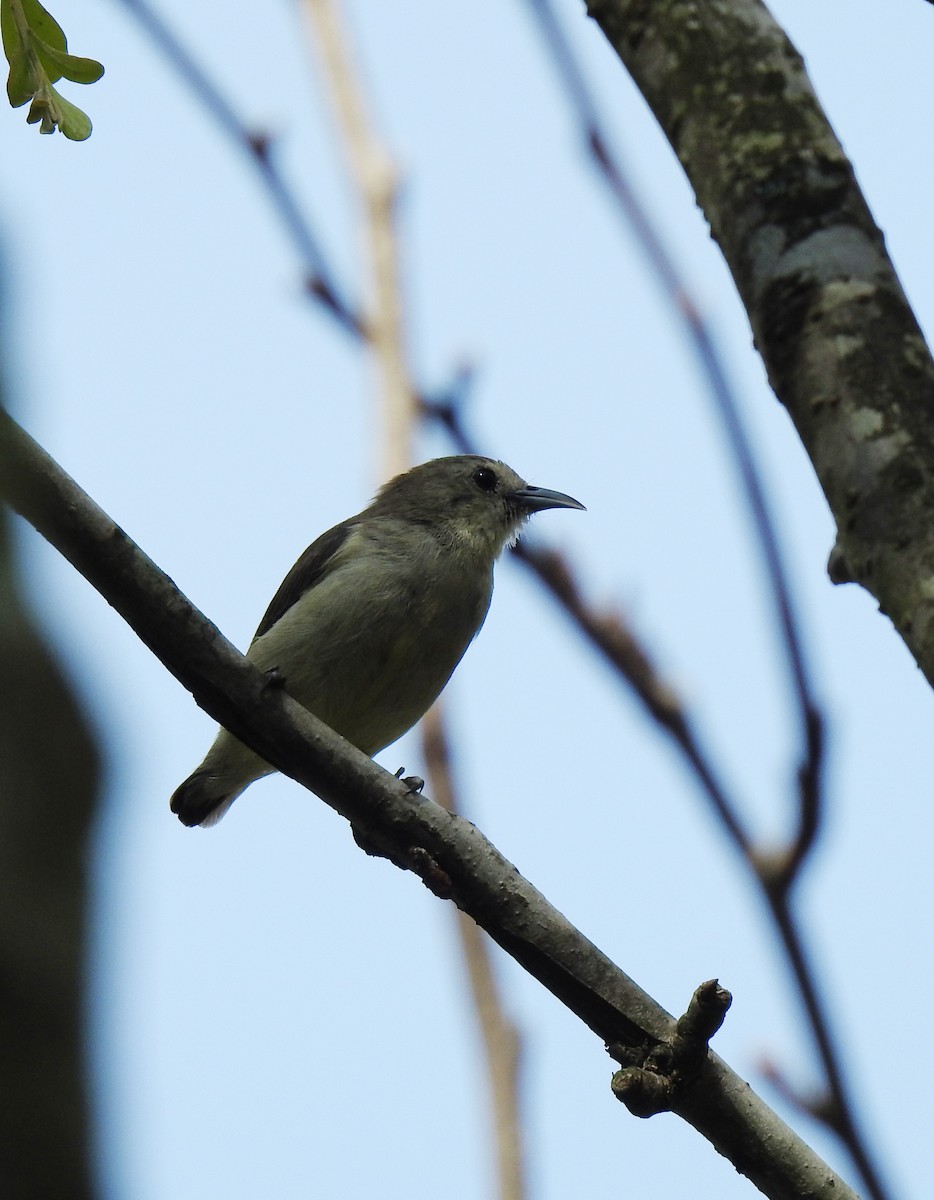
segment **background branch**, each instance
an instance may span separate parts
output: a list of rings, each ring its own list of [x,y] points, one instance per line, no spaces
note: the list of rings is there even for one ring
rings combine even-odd
[[[118,0],[128,13],[135,19],[225,136],[255,167],[270,204],[293,245],[306,273],[305,281],[308,292],[338,323],[345,331],[356,337],[368,337],[366,326],[355,306],[342,292],[318,236],[276,162],[273,143],[268,134],[249,131],[225,96],[198,62],[146,0]]]
[[[399,191],[397,171],[387,148],[381,143],[367,105],[359,72],[354,68],[339,6],[334,0],[305,0],[351,171],[361,203],[371,279],[367,322],[369,349],[377,369],[381,432],[376,441],[382,456],[382,479],[390,478],[414,465],[412,447],[418,421],[425,410],[419,405],[406,350],[405,313],[400,265],[397,203]],[[518,1084],[520,1041],[515,1024],[507,1018],[485,935],[470,917],[459,911],[456,918],[457,934],[485,1053],[500,1200],[521,1200],[525,1196],[524,1155]],[[422,751],[431,792],[448,812],[462,812],[456,800],[443,701],[438,701],[420,724]]]
[[[458,910],[456,917],[463,958],[484,1048],[490,1092],[492,1120],[497,1152],[497,1171],[500,1200],[520,1200],[527,1194],[525,1162],[526,1156],[520,1104],[520,1071],[522,1063],[522,1038],[516,1023],[508,1016],[496,975],[489,943],[482,930],[471,917]],[[422,720],[422,742],[429,792],[438,804],[451,813],[462,812],[455,787],[451,748],[447,736],[443,701],[438,701]]]
[[[365,322],[370,350],[379,375],[380,414],[382,425],[376,440],[382,460],[382,479],[390,478],[414,465],[411,446],[417,409],[415,393],[406,356],[396,214],[399,186],[395,164],[377,136],[373,120],[369,114],[359,76],[352,63],[349,44],[339,6],[332,0],[304,0],[304,7],[313,29],[348,163],[363,208],[370,277],[370,301]]]

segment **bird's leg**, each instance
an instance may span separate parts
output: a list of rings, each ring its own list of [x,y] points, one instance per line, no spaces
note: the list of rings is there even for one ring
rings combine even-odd
[[[279,690],[285,688],[286,678],[278,666],[275,665],[264,672],[266,680],[266,686],[274,690]]]

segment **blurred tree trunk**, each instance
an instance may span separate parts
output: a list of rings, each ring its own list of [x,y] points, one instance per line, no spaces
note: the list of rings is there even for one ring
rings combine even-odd
[[[29,615],[20,592],[8,510],[0,508],[0,1048],[0,1194],[4,1200],[80,1200],[94,1196],[87,1092],[85,1006],[88,893],[88,835],[98,789],[99,765],[94,736],[68,681]]]

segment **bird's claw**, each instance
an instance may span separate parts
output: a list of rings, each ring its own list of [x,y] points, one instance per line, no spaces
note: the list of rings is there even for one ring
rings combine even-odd
[[[395,773],[395,778],[400,779],[406,786],[409,792],[414,795],[419,795],[423,791],[425,784],[425,780],[416,775],[404,776],[405,767],[400,767]]]
[[[284,688],[286,680],[285,676],[278,666],[275,665],[264,672],[266,680],[266,686],[272,689],[276,690]]]

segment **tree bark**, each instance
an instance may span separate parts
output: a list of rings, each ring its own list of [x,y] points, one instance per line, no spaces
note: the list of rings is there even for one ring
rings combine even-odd
[[[849,163],[816,98],[800,56],[760,0],[589,0],[588,9],[640,88],[686,172],[742,298],[773,389],[793,420],[837,523],[837,538],[830,562],[831,579],[864,585],[891,619],[929,681],[934,683],[934,422],[934,364]]]

